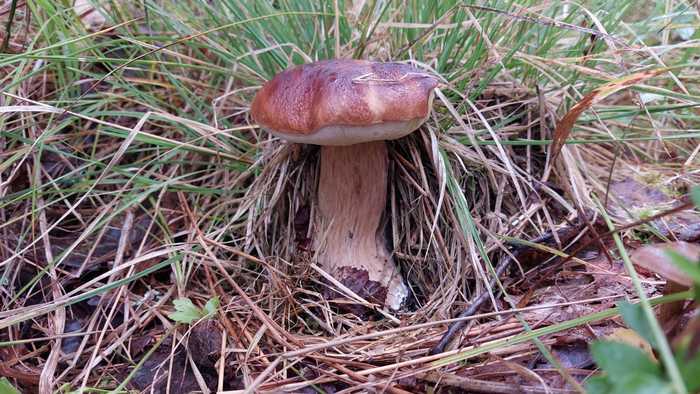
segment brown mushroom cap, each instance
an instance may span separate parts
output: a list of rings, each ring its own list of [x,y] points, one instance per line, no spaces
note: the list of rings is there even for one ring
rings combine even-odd
[[[386,63],[358,60],[328,60],[298,66],[285,70],[266,83],[257,94],[252,104],[251,115],[260,126],[278,137],[294,142],[323,145],[348,145],[372,141],[397,139],[406,135],[418,128],[427,118],[432,104],[433,90],[439,82],[436,78],[410,65],[399,63]]]

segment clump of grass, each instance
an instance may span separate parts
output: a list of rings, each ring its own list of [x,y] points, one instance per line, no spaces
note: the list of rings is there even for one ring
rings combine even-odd
[[[576,389],[571,373],[558,365],[550,352],[557,332],[613,316],[609,298],[593,296],[557,302],[561,308],[587,304],[594,314],[562,321],[536,321],[541,304],[519,309],[500,300],[501,286],[489,287],[496,261],[510,250],[508,240],[536,238],[603,209],[594,202],[606,193],[609,182],[629,177],[643,166],[687,185],[698,184],[698,38],[684,36],[698,25],[697,11],[681,3],[655,1],[642,9],[632,1],[542,6],[538,1],[493,1],[485,8],[454,1],[262,1],[95,3],[107,20],[103,31],[89,31],[68,4],[40,0],[21,4],[7,36],[13,53],[0,56],[0,341],[5,376],[29,390],[139,387],[142,377],[169,376],[160,387],[173,387],[174,369],[204,389],[299,390],[305,387],[407,390],[410,378],[423,388],[443,385],[472,391],[483,386],[478,364],[457,363],[467,359],[494,366],[503,360],[535,360],[540,350],[553,368],[535,373],[554,385],[559,374]],[[309,146],[284,145],[258,129],[248,117],[248,106],[259,85],[289,65],[321,59],[352,56],[384,60],[409,61],[444,79],[430,119],[420,132],[391,144],[390,233],[396,258],[412,290],[412,302],[403,313],[371,321],[338,312],[323,293],[306,239],[312,236],[317,150]],[[188,298],[199,308],[215,296],[222,302],[210,333],[224,338],[214,364],[195,362],[186,350],[192,332],[168,320],[175,299]],[[588,92],[637,71],[664,67],[669,71],[605,98],[581,115],[557,160],[549,152],[557,121]],[[472,317],[463,351],[427,356],[446,328],[446,322],[482,293],[489,293],[488,313]],[[537,264],[554,263],[555,253],[519,265],[502,282],[509,295],[525,300],[560,277],[531,280]],[[517,389],[510,369],[495,376],[503,392]],[[554,250],[565,256],[566,246],[555,235]],[[565,269],[584,275],[581,260]],[[635,294],[629,284],[611,298]],[[141,374],[153,365],[160,373]]]

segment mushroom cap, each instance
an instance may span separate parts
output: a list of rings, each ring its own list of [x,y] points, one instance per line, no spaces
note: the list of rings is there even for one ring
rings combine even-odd
[[[264,85],[253,101],[250,114],[262,128],[283,139],[293,142],[322,145],[349,145],[373,141],[398,139],[417,129],[428,117],[432,104],[434,88],[439,84],[437,78],[410,65],[399,63],[387,63],[359,60],[326,60],[290,68],[278,74]]]

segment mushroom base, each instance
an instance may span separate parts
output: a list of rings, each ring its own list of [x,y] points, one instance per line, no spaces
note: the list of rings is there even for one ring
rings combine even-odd
[[[382,223],[382,218],[387,199],[387,187],[388,155],[386,143],[382,141],[345,146],[321,146],[321,165],[318,192],[318,202],[319,210],[315,240],[318,258],[320,266],[354,292],[368,301],[381,304],[395,310],[400,308],[409,293],[387,248]]]

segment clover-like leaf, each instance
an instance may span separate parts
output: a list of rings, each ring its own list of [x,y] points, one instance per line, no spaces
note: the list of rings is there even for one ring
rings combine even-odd
[[[196,321],[205,318],[209,318],[214,316],[220,304],[219,297],[214,297],[209,299],[203,308],[198,307],[188,298],[180,298],[173,301],[175,311],[169,314],[169,318],[178,323],[191,324]]]
[[[197,307],[189,298],[179,298],[181,299],[174,300],[173,303],[175,307],[175,312],[170,313],[169,317],[176,322],[181,323],[190,324],[195,321],[200,319],[206,315],[202,309]]]

